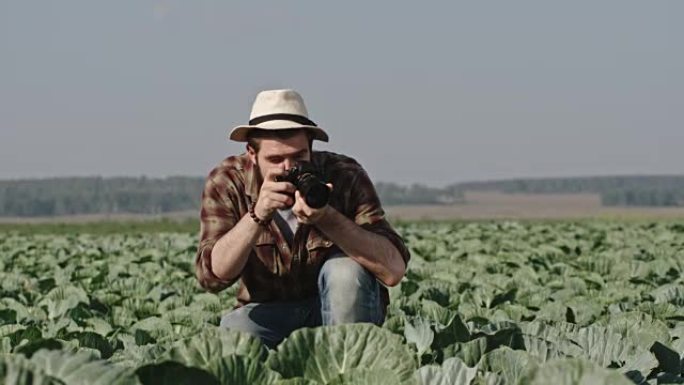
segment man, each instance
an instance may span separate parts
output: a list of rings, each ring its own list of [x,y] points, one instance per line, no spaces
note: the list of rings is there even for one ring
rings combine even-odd
[[[398,284],[404,275],[410,255],[401,238],[384,219],[384,213],[372,183],[363,168],[352,158],[330,152],[311,151],[313,140],[328,141],[328,134],[309,119],[303,99],[294,90],[272,90],[259,93],[253,105],[249,124],[233,128],[229,139],[247,143],[245,153],[227,158],[208,175],[203,193],[201,208],[201,236],[196,262],[196,274],[202,287],[216,293],[240,280],[236,308],[221,319],[221,326],[254,334],[272,349],[296,328],[355,322],[383,323],[389,298],[386,287]],[[303,163],[311,164],[330,190],[328,204],[320,208],[311,208],[292,183],[281,179],[291,167]]]

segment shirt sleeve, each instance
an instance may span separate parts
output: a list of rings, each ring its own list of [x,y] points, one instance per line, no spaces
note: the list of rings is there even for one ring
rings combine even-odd
[[[211,254],[214,246],[219,239],[231,229],[233,228],[239,219],[231,199],[224,195],[228,194],[229,188],[220,188],[212,179],[211,174],[205,183],[201,201],[200,224],[200,239],[199,246],[195,261],[195,270],[196,276],[201,286],[205,289],[211,292],[218,292],[230,286],[236,282],[239,277],[228,280],[221,279],[214,274],[211,267]]]
[[[395,246],[401,255],[403,260],[407,265],[410,258],[410,252],[406,246],[401,236],[396,232],[385,218],[385,214],[380,201],[373,184],[366,172],[361,167],[353,183],[352,193],[350,196],[353,202],[351,207],[356,207],[354,221],[363,228],[386,238]]]

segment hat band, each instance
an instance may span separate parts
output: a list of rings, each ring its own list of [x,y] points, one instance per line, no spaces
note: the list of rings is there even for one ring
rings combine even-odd
[[[294,114],[288,114],[281,113],[277,114],[273,114],[265,115],[254,118],[249,121],[249,125],[254,126],[266,122],[276,120],[286,120],[308,126],[317,126],[314,122],[303,116]]]

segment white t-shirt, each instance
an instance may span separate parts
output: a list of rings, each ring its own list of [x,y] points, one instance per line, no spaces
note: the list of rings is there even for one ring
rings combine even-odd
[[[297,228],[299,224],[297,220],[292,211],[292,207],[288,209],[278,210],[279,215],[286,221],[291,229],[293,234],[295,233]]]

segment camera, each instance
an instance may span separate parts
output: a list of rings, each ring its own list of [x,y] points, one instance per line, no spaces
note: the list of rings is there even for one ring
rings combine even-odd
[[[276,176],[276,181],[283,182],[283,181],[292,183],[300,193],[308,205],[313,208],[321,208],[328,204],[329,200],[330,191],[328,187],[319,177],[314,166],[308,162],[301,162],[288,170],[286,174],[281,176]]]

